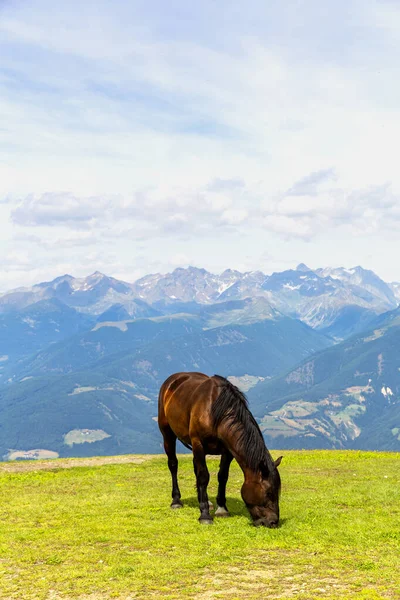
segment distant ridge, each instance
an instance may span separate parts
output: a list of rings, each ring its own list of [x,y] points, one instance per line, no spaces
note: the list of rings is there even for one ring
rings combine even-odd
[[[261,426],[266,436],[280,448],[351,448],[371,450],[375,449],[400,451],[400,314],[400,307],[377,318],[370,324],[371,328],[341,343],[317,353],[276,378],[260,383],[248,393],[254,411],[261,421]]]
[[[118,306],[121,315],[138,316],[150,316],[151,309],[161,315],[176,312],[198,312],[200,306],[248,298],[264,298],[272,308],[285,315],[300,319],[312,327],[328,333],[336,339],[343,339],[362,328],[377,315],[397,307],[400,299],[400,284],[385,282],[374,273],[359,266],[348,269],[343,267],[311,269],[302,262],[296,268],[267,275],[259,271],[242,273],[228,268],[219,275],[197,267],[178,268],[170,273],[147,275],[133,283],[124,282],[96,271],[87,277],[75,278],[67,274],[28,288],[20,288],[0,295],[0,314],[19,310],[41,300],[57,299],[76,311],[97,317]]]

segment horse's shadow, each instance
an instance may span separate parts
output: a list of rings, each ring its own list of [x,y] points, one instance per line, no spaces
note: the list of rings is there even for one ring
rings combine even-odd
[[[242,501],[236,498],[227,497],[227,501],[226,504],[229,511],[232,516],[243,515],[248,517],[248,513],[246,507]],[[193,496],[188,498],[182,498],[183,505],[193,508],[199,508],[199,503],[197,497]],[[215,510],[216,507],[216,501],[214,497],[209,497],[209,499],[213,504]]]
[[[230,514],[230,516],[234,517],[239,516],[246,517],[252,525],[252,521],[250,515],[243,501],[237,498],[227,497],[226,505]],[[188,507],[196,509],[199,509],[199,505],[198,500],[196,496],[192,496],[187,498],[182,498],[182,502],[184,507]],[[278,528],[282,527],[290,519],[286,518],[281,518],[279,522]],[[216,508],[216,502],[215,498],[211,496],[209,499],[213,504],[214,509]],[[211,510],[210,512],[213,517],[214,514],[214,510]]]

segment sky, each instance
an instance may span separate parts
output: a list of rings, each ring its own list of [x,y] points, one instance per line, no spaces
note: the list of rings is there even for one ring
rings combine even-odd
[[[31,285],[67,273],[79,277],[98,271],[131,282],[143,275],[193,265],[217,273],[227,268],[262,271],[267,274],[306,263],[310,268],[359,265],[373,270],[387,281],[400,281],[400,162],[400,3],[395,0],[338,0],[328,3],[317,0],[204,0],[192,3],[185,0],[94,0],[58,2],[51,0],[0,0],[0,291]]]

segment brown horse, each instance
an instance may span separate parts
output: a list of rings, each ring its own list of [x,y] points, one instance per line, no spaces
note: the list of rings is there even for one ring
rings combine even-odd
[[[209,473],[206,463],[206,454],[216,454],[221,456],[218,478],[218,487],[216,516],[230,516],[226,504],[226,486],[231,461],[235,457],[244,474],[244,481],[241,491],[242,497],[256,526],[278,527],[279,518],[280,477],[277,468],[281,461],[281,456],[274,462],[266,446],[260,429],[248,408],[247,401],[243,393],[226,379],[217,375],[210,377],[201,373],[188,373],[182,372],[170,376],[160,388],[158,423],[164,439],[164,446],[172,479],[172,508],[182,508],[181,496],[177,480],[178,462],[176,454],[176,438],[193,451],[193,460],[200,510],[199,522],[209,524],[213,522],[211,515],[207,492]]]

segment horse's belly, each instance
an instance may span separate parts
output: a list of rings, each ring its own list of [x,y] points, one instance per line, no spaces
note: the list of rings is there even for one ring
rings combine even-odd
[[[206,454],[216,455],[220,455],[223,451],[224,450],[224,446],[221,441],[216,438],[208,438],[204,440],[203,441],[203,446]]]

